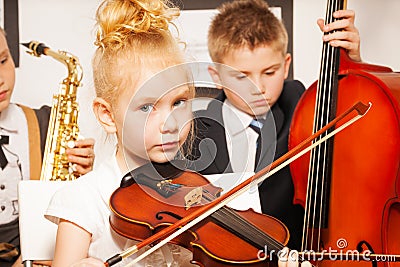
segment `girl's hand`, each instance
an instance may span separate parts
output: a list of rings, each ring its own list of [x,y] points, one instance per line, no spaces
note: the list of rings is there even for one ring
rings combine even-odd
[[[341,47],[347,50],[348,56],[354,61],[361,62],[360,49],[360,38],[358,30],[354,25],[355,17],[355,12],[352,10],[339,10],[333,13],[334,18],[340,19],[324,26],[325,21],[322,19],[318,19],[317,23],[321,30],[325,33],[332,32],[323,36],[323,41],[329,42],[331,46],[336,47]]]
[[[85,258],[71,265],[71,267],[104,267],[104,263],[100,260],[95,258]]]
[[[289,249],[285,247],[284,249],[279,252],[279,254],[278,267],[298,267],[298,259],[296,256],[297,253],[290,254],[290,253]],[[301,263],[301,267],[312,267],[311,263],[307,261]]]

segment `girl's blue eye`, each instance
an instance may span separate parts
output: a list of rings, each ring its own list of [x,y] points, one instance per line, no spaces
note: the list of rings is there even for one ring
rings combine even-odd
[[[149,112],[153,109],[153,105],[149,104],[145,104],[147,105],[144,105],[141,107],[140,108],[141,111],[145,112]]]
[[[243,74],[244,75],[237,75],[236,78],[240,80],[243,79],[245,79],[247,76]]]
[[[175,106],[180,106],[184,105],[186,101],[184,100],[179,100],[175,102],[174,105]]]

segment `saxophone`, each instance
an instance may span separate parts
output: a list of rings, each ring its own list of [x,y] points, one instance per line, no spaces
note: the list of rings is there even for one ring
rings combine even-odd
[[[39,57],[42,55],[47,55],[66,65],[68,72],[68,76],[62,81],[59,94],[54,95],[51,111],[42,166],[40,180],[45,181],[69,181],[78,178],[71,163],[67,160],[66,149],[73,146],[74,142],[78,139],[79,134],[78,119],[79,107],[77,101],[77,88],[81,86],[81,82],[83,75],[83,71],[78,59],[70,53],[63,51],[53,51],[42,43],[33,41],[22,45],[29,48],[28,54]]]

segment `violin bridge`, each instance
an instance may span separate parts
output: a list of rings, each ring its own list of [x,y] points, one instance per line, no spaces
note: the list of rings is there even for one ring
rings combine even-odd
[[[200,204],[201,203],[202,195],[202,188],[200,187],[196,187],[198,188],[195,188],[185,195],[184,199],[185,201],[185,209],[187,210],[192,206],[196,204]]]

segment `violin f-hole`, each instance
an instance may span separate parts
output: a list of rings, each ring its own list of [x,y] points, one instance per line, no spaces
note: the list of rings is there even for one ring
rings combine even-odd
[[[159,220],[163,220],[164,219],[163,214],[169,215],[170,216],[178,220],[182,219],[184,217],[177,215],[179,214],[172,213],[174,212],[165,211],[161,211],[156,214],[156,218]]]

